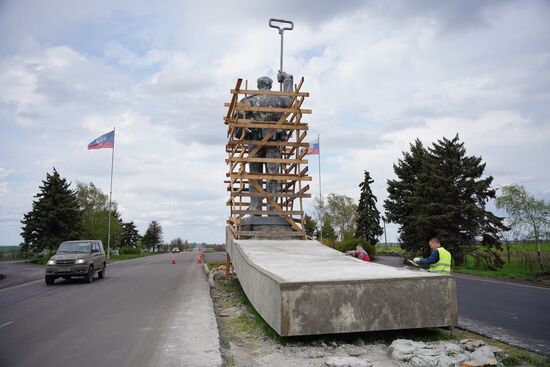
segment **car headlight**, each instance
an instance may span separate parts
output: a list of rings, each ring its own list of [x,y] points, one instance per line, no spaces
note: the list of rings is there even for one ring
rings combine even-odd
[[[47,265],[55,265],[55,260],[51,259],[47,262]]]
[[[75,262],[75,264],[84,264],[85,262],[85,260],[83,259],[77,259]]]

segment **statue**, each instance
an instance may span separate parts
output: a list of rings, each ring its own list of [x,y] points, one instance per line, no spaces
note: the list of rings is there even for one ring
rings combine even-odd
[[[250,95],[239,102],[252,106],[263,107],[288,108],[291,107],[292,97],[286,96],[262,95]],[[235,136],[240,139],[244,136],[245,140],[262,140],[266,135],[270,129],[268,128],[255,128],[247,129],[237,128],[235,132]],[[242,114],[245,119],[250,119],[256,121],[277,121],[282,117],[283,113],[279,112],[258,112],[248,111]],[[279,174],[281,163],[265,163],[249,162],[250,173],[263,173],[264,163],[266,167],[265,173],[272,174]],[[262,146],[254,157],[277,158],[282,158],[282,146]],[[283,91],[293,91],[293,76],[282,71],[279,71],[277,77],[278,81],[283,84]],[[271,90],[272,84],[272,79],[268,77],[264,76],[257,79],[257,84],[258,90]],[[279,180],[267,180],[266,189],[267,193],[277,193],[281,191],[281,185]],[[285,129],[278,129],[271,137],[268,141],[286,141],[288,137]],[[262,198],[251,196],[249,210],[262,210]],[[258,190],[251,184],[248,189],[252,194]],[[273,210],[273,206],[269,203],[266,210]],[[255,146],[251,144],[249,147],[249,152],[253,150]],[[262,184],[262,180],[257,180],[258,184]]]

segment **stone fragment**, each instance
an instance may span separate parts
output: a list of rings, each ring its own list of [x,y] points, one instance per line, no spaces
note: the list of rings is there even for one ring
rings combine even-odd
[[[495,356],[495,358],[500,360],[504,359],[508,357],[508,353],[502,349],[494,346],[490,346],[491,349]]]
[[[462,352],[462,348],[458,345],[454,343],[446,342],[448,343],[443,343],[442,348],[445,354],[450,355],[457,355],[461,353]]]
[[[465,343],[464,348],[468,351],[472,352],[476,350],[478,348],[482,346],[485,346],[485,342],[482,340],[477,339],[475,340],[469,340],[469,341]]]
[[[373,367],[372,363],[366,358],[349,357],[329,357],[324,362],[326,366],[331,367]]]
[[[454,367],[456,366],[455,359],[450,357],[446,355],[443,355],[438,357],[436,366],[439,367]]]
[[[470,359],[472,360],[476,360],[482,362],[486,361],[487,360],[495,359],[495,356],[491,349],[491,347],[486,345],[483,345],[470,354]]]
[[[461,367],[484,367],[497,366],[497,362],[496,359],[489,359],[484,361],[472,360],[464,362],[459,366]]]
[[[355,345],[359,347],[364,347],[365,345],[364,341],[362,340],[364,339],[358,338],[352,343]]]
[[[438,360],[439,359],[435,356],[423,355],[414,355],[410,360],[410,362],[411,366],[416,367],[433,367],[437,366]]]

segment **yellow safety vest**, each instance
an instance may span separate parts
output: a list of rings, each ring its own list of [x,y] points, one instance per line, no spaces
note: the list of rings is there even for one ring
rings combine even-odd
[[[438,273],[444,275],[450,275],[451,267],[451,254],[447,250],[442,247],[438,247],[437,250],[439,254],[439,261],[435,263],[430,265],[429,271],[434,273]]]

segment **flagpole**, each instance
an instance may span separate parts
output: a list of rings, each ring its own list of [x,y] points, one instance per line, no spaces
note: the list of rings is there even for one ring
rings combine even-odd
[[[112,193],[113,171],[114,162],[115,140],[115,127],[114,126],[113,131],[113,138],[112,157],[110,185],[109,202],[109,207],[108,212],[109,210],[108,219],[108,233],[107,254],[107,259],[110,259],[110,255],[111,233],[111,213]]]
[[[322,229],[323,225],[324,209],[324,204],[322,195],[321,174],[321,163],[320,142],[320,135],[318,132],[318,147],[319,151],[318,158],[319,178],[319,192],[321,207],[321,216],[320,221],[321,219],[320,228],[320,237],[321,243],[323,242],[323,238]]]

